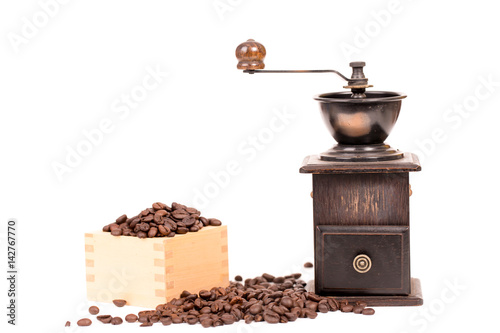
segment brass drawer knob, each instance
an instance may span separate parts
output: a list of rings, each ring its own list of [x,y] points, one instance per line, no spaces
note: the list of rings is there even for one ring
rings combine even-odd
[[[364,273],[368,272],[371,268],[372,265],[371,260],[368,256],[364,254],[359,254],[361,255],[356,256],[353,261],[353,266],[355,270],[359,273]]]

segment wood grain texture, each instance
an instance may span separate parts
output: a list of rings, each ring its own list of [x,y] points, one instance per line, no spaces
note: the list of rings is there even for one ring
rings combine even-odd
[[[349,162],[327,161],[322,161],[318,155],[310,155],[305,158],[299,171],[301,173],[326,174],[338,174],[361,173],[387,173],[412,172],[421,171],[421,166],[417,156],[411,153],[404,153],[404,157],[401,159],[391,161],[369,162]]]
[[[85,235],[85,243],[86,253],[87,285],[87,296],[89,300],[101,302],[110,302],[114,299],[126,299],[129,305],[153,308],[179,295],[184,289],[195,293],[202,289],[209,289],[215,286],[225,287],[229,285],[228,263],[228,251],[222,251],[223,247],[227,248],[227,225],[218,227],[206,227],[198,232],[181,235],[177,235],[173,238],[152,238],[142,239],[124,236],[116,237],[101,231]]]
[[[313,174],[313,209],[314,225],[409,225],[409,173],[365,173],[361,174]]]

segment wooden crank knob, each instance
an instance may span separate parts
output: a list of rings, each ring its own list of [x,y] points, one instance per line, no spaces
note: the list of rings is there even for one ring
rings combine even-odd
[[[237,68],[243,70],[247,70],[264,69],[265,65],[263,61],[266,55],[266,51],[265,47],[261,44],[252,39],[250,39],[245,42],[240,44],[236,49],[235,53],[238,60]]]

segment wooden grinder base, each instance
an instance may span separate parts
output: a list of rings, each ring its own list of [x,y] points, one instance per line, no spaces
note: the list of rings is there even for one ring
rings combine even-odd
[[[419,306],[423,305],[423,300],[420,280],[417,278],[411,278],[411,291],[410,295],[406,296],[378,296],[374,295],[370,296],[330,296],[340,300],[346,300],[353,303],[357,301],[362,301],[366,302],[368,307],[389,306]],[[314,292],[314,279],[307,284],[307,290],[313,292]]]

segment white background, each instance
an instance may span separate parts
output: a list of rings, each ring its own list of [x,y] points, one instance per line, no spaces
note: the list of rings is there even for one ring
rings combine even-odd
[[[216,329],[221,332],[328,331],[368,329],[373,332],[418,332],[467,331],[496,327],[495,308],[498,303],[498,161],[497,146],[500,94],[500,59],[498,10],[493,1],[262,1],[258,0],[184,1],[70,1],[51,8],[52,15],[43,14],[43,4],[51,1],[3,1],[0,5],[0,152],[0,221],[13,217],[19,220],[19,327],[6,325],[6,283],[2,277],[2,325],[9,331],[61,332],[67,319],[74,323],[84,315],[86,309],[83,233],[99,229],[123,213],[133,215],[157,201],[196,205],[195,191],[218,190],[201,210],[204,216],[220,218],[229,228],[230,274],[251,277],[267,272],[277,275],[300,271],[312,278],[301,266],[313,256],[312,227],[311,176],[297,173],[304,156],[327,150],[334,142],[322,123],[313,94],[342,90],[343,81],[332,75],[245,75],[236,70],[235,47],[250,37],[267,46],[266,69],[336,69],[350,76],[349,60],[366,60],[365,73],[377,90],[401,91],[407,93],[398,122],[387,142],[401,150],[419,153],[424,171],[411,175],[412,275],[421,279],[426,305],[415,308],[378,308],[374,317],[338,313],[320,314],[316,320],[301,320],[285,325],[235,325]],[[53,163],[65,164],[69,150],[86,144],[84,131],[94,131],[105,118],[111,120],[113,128],[59,179]],[[149,69],[168,72],[168,76],[127,114],[115,112],[123,95],[138,90]],[[237,163],[239,172],[214,189],[211,173],[221,173],[229,163]],[[74,331],[134,331],[137,325],[105,326],[98,324]],[[293,114],[270,138],[269,125],[277,113]],[[158,324],[152,330],[199,331],[201,326],[178,325],[165,328]],[[264,140],[251,155],[249,139],[260,136]],[[1,260],[6,262],[4,221]],[[133,310],[110,310],[123,315]],[[26,25],[37,24],[30,32]]]

